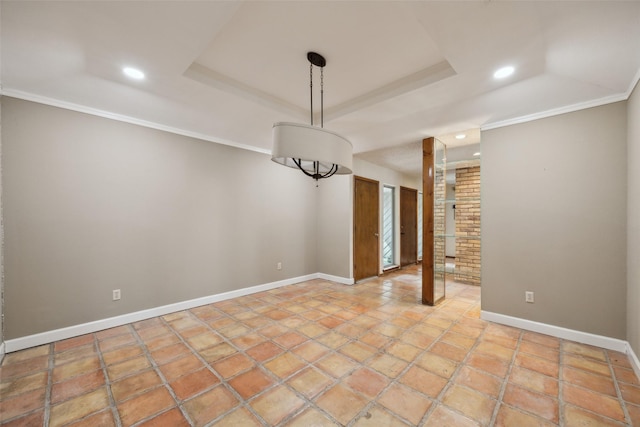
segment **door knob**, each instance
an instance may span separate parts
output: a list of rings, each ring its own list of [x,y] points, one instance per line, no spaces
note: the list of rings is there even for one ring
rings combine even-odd
[[[378,233],[374,233],[375,238],[376,237],[379,237],[379,234]]]

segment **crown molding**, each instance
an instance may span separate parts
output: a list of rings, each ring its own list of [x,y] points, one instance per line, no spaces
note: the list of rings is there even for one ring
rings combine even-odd
[[[626,93],[626,97],[627,99],[630,97],[636,86],[640,80],[640,69],[639,67],[638,71],[632,80]]]
[[[188,137],[215,143],[245,150],[271,155],[271,150],[263,149],[253,146],[200,133],[152,122],[121,114],[111,112],[77,104],[17,90],[3,88],[0,95],[38,103],[109,119],[136,125]]]
[[[578,111],[613,103],[627,100],[629,95],[625,93],[623,93],[575,104],[518,117],[501,121],[486,124],[480,127],[480,131],[485,131],[541,119]]]

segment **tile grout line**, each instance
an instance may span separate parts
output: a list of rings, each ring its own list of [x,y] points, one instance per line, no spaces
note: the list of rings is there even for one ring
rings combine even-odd
[[[314,400],[328,390],[340,384],[342,379],[351,374],[355,370],[349,370],[340,377],[334,378],[332,374],[326,373],[326,376],[331,379],[330,383],[312,397],[308,397],[285,382],[291,379],[306,369],[314,369],[322,373],[326,372],[315,364],[331,355],[339,355],[337,350],[344,347],[349,343],[355,341],[354,338],[346,336],[335,330],[337,326],[333,328],[329,328],[322,325],[327,331],[318,336],[322,336],[331,333],[336,333],[344,337],[347,341],[335,348],[329,347],[323,344],[329,351],[325,354],[312,362],[296,354],[291,351],[310,341],[315,341],[315,337],[310,337],[302,332],[302,334],[309,339],[293,347],[285,349],[285,353],[292,353],[295,357],[299,357],[305,362],[306,367],[293,373],[285,378],[279,379],[282,385],[293,391],[296,395],[302,399],[305,403],[299,410],[288,415],[279,422],[277,426],[284,426],[308,409],[314,409],[323,414],[337,426],[344,426],[333,415],[322,408]],[[320,320],[334,315],[320,310],[325,315],[314,320],[305,318],[302,316],[307,322],[317,324]],[[319,311],[314,307],[304,306],[308,308],[305,312],[313,310]],[[328,298],[335,299],[327,294],[331,292],[322,292]],[[348,323],[350,321],[344,321],[341,325]],[[251,397],[252,401],[259,395]],[[292,313],[298,317],[299,313]],[[273,342],[273,337],[268,339]]]
[[[467,337],[474,340],[474,344],[468,349],[463,349],[467,352],[465,356],[460,362],[456,362],[458,365],[449,378],[446,378],[447,382],[443,388],[433,400],[435,404],[425,413],[420,423],[425,423],[437,408],[440,405],[444,405],[443,400],[448,390],[452,388],[454,383],[453,379],[457,377],[463,366],[466,366],[466,362],[470,357],[472,352],[481,342],[486,330],[487,325],[486,321],[481,332],[476,338],[467,336]],[[436,340],[430,344],[420,356],[431,351],[430,350],[447,332],[456,333],[451,330],[454,326],[458,325],[468,312],[474,309],[475,304],[471,304],[453,323],[438,336]],[[444,406],[470,420],[476,421],[465,414],[460,412],[456,409],[446,405]],[[445,304],[449,302],[445,300]],[[449,344],[457,347],[457,345]]]
[[[626,402],[623,395],[612,363],[608,351],[604,350],[605,358],[609,367],[610,372],[613,380],[618,400],[621,406],[625,419],[625,423],[632,426],[632,420],[629,413]]]
[[[268,423],[258,414],[254,410],[249,402],[273,388],[273,386],[253,396],[249,399],[244,399],[228,382],[224,377],[215,370],[208,361],[201,356],[200,352],[190,345],[178,330],[171,325],[171,323],[161,316],[162,320],[196,358],[202,362],[207,369],[211,372],[219,379],[220,385],[233,394],[240,404],[237,405],[215,418],[209,421],[206,425],[212,425],[220,420],[239,407],[244,407],[264,425],[268,427]],[[220,337],[226,343],[236,350],[236,353],[242,354],[254,361],[246,352],[233,343],[230,337],[220,333],[210,325],[189,310],[182,311],[193,317],[206,328]],[[241,324],[230,314],[218,309],[214,303],[207,305],[212,307],[224,316]],[[204,390],[189,397],[189,401],[211,390],[216,387],[212,387]],[[273,374],[263,367],[263,363],[258,363],[258,368],[274,379]],[[284,385],[282,379],[276,378],[275,385]],[[232,355],[228,355],[218,360],[224,360]],[[268,324],[278,323],[270,319]],[[259,333],[255,327],[249,330]],[[260,334],[268,340],[273,341],[273,340]],[[231,377],[235,377],[241,373],[239,372]],[[282,349],[286,352],[290,350]],[[182,402],[180,406],[182,411]],[[277,343],[274,344],[282,347]]]
[[[104,376],[104,382],[106,389],[112,414],[117,427],[122,427],[122,421],[120,417],[112,391],[111,386],[111,381],[109,377],[107,367],[102,351],[100,347],[100,341],[95,333],[93,334],[94,340],[94,345],[96,349]],[[129,323],[128,327],[132,329],[131,325]]]
[[[400,371],[396,377],[391,380],[389,384],[382,389],[378,394],[380,396],[386,391],[394,385],[408,387],[400,382],[399,378],[406,374],[412,367],[416,366],[421,369],[423,368],[416,364],[416,360],[428,353],[430,353],[430,350],[452,327],[459,323],[460,319],[472,308],[473,304],[444,330],[436,337],[429,337],[434,338],[432,342],[421,350],[412,360],[407,362],[407,366]],[[448,382],[435,399],[411,387],[409,387],[413,393],[419,394],[437,405],[430,405],[430,407],[425,413],[421,419],[421,423],[424,423],[440,402],[440,398],[446,391],[449,387],[451,380],[461,368],[462,362],[456,362],[458,365],[448,380]],[[416,321],[410,328],[403,328],[405,333],[410,331],[416,328],[435,313],[435,310],[423,317],[420,321]],[[386,349],[390,347],[395,343],[400,341],[392,336],[392,341],[383,347],[385,354],[388,354],[392,357],[397,357],[387,352]],[[387,410],[395,417],[410,422],[394,412],[390,410]],[[377,397],[376,401],[369,404],[360,413],[365,412],[365,409],[369,408],[375,404],[377,404]],[[359,419],[363,417],[361,415],[360,417],[356,417],[351,421],[350,425],[354,424]],[[391,323],[386,320],[379,322],[382,323]],[[432,327],[440,329],[437,325]],[[477,345],[477,338],[474,346]],[[405,361],[403,358],[399,360]],[[440,376],[434,373],[432,374]]]
[[[486,324],[480,335],[474,339],[474,343],[472,347],[468,349],[467,353],[462,361],[455,363],[459,364],[449,378],[446,378],[447,382],[443,388],[436,397],[432,399],[435,404],[430,407],[421,420],[422,424],[426,422],[440,404],[444,404],[442,400],[449,389],[453,387],[453,379],[456,378],[463,366],[466,366],[466,361],[470,356],[472,352],[481,342],[481,337],[485,334],[486,328]],[[464,312],[461,316],[439,335],[437,339],[432,342],[418,357],[430,352],[430,350],[440,339],[444,335],[448,332],[454,332],[450,329],[460,323],[460,318],[464,317],[465,313],[472,309],[473,305]],[[446,407],[449,408],[469,419],[472,419],[466,415],[459,412],[454,408]]]
[[[320,335],[320,336],[332,333],[338,334],[347,340],[335,348],[326,346],[329,350],[326,354],[313,362],[309,362],[303,358],[308,363],[310,368],[325,372],[324,370],[316,365],[320,361],[324,360],[331,355],[348,358],[356,363],[356,367],[347,371],[343,375],[334,378],[332,374],[327,373],[332,382],[311,398],[302,395],[303,398],[310,403],[310,407],[317,410],[328,417],[335,425],[344,426],[333,415],[322,408],[313,400],[324,392],[340,384],[345,379],[357,370],[357,366],[364,367],[364,361],[372,358],[376,355],[380,353],[380,349],[366,359],[360,362],[345,354],[339,352],[340,349],[345,347],[351,343],[355,343],[360,342],[359,337],[367,331],[366,329],[360,334],[354,337],[345,335],[336,329],[344,325],[349,325],[363,329],[352,323],[352,320],[366,313],[353,313],[358,315],[350,320],[339,318],[344,321],[338,326],[331,328],[326,327],[327,331]],[[304,406],[300,411],[282,420],[279,425],[283,426],[304,410]],[[317,324],[319,320],[335,314],[322,311],[323,317],[313,320],[306,319]],[[363,413],[368,408],[376,402],[369,402],[359,413]],[[356,416],[345,425],[351,425],[357,421],[360,417]],[[350,305],[341,307],[344,310],[350,310],[348,308],[358,304],[351,301]],[[332,301],[338,299],[328,294],[335,292],[334,290],[325,293]],[[301,371],[297,371],[285,379],[291,379]],[[305,343],[300,344],[287,350],[290,352]],[[363,396],[366,400],[368,397],[357,391],[352,390],[357,394]],[[295,393],[301,395],[301,393],[294,389]],[[309,340],[316,340],[309,336]],[[335,282],[328,282],[333,285]],[[315,310],[315,307],[308,310]],[[365,343],[369,347],[374,347]],[[389,343],[386,347],[392,344]]]
[[[201,391],[191,396],[183,401],[178,399],[173,392],[169,382],[165,381],[166,386],[170,391],[183,414],[187,415],[187,412],[183,405],[187,401],[198,397],[212,390],[218,386],[222,386],[232,394],[241,404],[236,406],[248,407],[247,403],[233,388],[228,385],[226,381],[211,365],[185,338],[169,321],[165,319],[165,316],[160,316],[161,320],[178,338],[189,350],[191,354],[195,356],[204,366],[204,368],[208,370],[218,379],[219,383],[211,387]],[[240,350],[225,336],[219,333],[212,327],[197,316],[193,314],[189,309],[181,311],[191,317],[195,317],[200,324],[220,337],[225,342],[233,347],[239,352]],[[232,412],[237,407],[235,406],[214,419],[209,421],[206,425],[214,424],[218,420],[223,418]],[[221,311],[216,308],[217,311],[222,312],[223,316],[230,317],[227,313]],[[188,416],[185,418],[191,422],[191,418]],[[261,420],[260,416],[257,420]]]
[[[285,353],[291,353],[305,361],[306,367],[293,373],[285,378],[279,379],[280,385],[285,386],[303,400],[306,403],[297,411],[288,415],[279,422],[277,426],[283,426],[287,424],[307,409],[314,409],[323,414],[337,426],[344,426],[331,414],[318,405],[315,399],[328,390],[340,384],[342,380],[354,372],[356,368],[349,370],[339,377],[335,377],[316,365],[320,361],[324,360],[331,355],[335,355],[352,359],[350,357],[339,353],[339,349],[344,347],[353,342],[357,342],[357,338],[344,335],[340,332],[335,330],[340,326],[350,323],[352,319],[348,320],[340,318],[343,322],[338,326],[331,328],[325,326],[326,331],[319,335],[320,336],[332,333],[338,334],[346,339],[346,342],[334,348],[321,344],[330,351],[314,361],[309,361],[303,357],[297,355],[292,351],[310,341],[316,341],[317,337],[310,337],[306,334],[302,333],[307,339],[303,342],[298,344],[293,347],[285,349]],[[308,397],[293,387],[286,383],[286,381],[293,378],[305,369],[314,369],[331,379],[330,383],[312,397]],[[328,317],[333,316],[333,313],[328,313],[320,310],[324,315],[316,319],[309,319],[299,315],[302,313],[293,313],[293,315],[299,316],[309,323],[317,324],[319,320]],[[332,300],[336,300],[336,298],[328,294],[335,292],[330,287],[326,287],[326,292],[321,293]],[[318,311],[316,307],[304,306],[308,309],[304,312],[314,310]],[[345,310],[356,304],[351,302],[350,306],[342,307]],[[358,366],[363,363],[353,360]],[[283,300],[278,303],[278,307],[281,304],[287,300]],[[272,341],[278,337],[266,338]],[[251,398],[253,400],[259,396],[259,394]],[[335,282],[327,282],[333,286]],[[297,331],[297,328],[288,328]],[[264,390],[261,394],[265,393],[268,390]]]
[[[605,353],[605,361],[584,354],[574,353],[570,351],[565,351],[575,357],[579,357],[580,359],[599,363],[607,364],[616,393],[615,397],[590,388],[584,385],[568,382],[571,386],[610,398],[616,400],[622,409],[625,420],[621,421],[614,419],[613,417],[573,403],[564,404],[605,419],[610,423],[615,423],[615,425],[624,425],[629,426],[633,425],[631,418],[629,414],[616,377],[614,367],[610,360],[608,353],[606,349],[602,349]],[[579,367],[569,366],[573,369],[589,373],[587,369]],[[606,378],[606,375],[598,372],[593,372],[593,374],[601,377]],[[572,343],[573,341],[561,339],[561,343]],[[561,354],[566,353],[562,350]],[[562,381],[563,385],[566,382]]]
[[[509,378],[513,369],[518,354],[520,350],[520,348],[524,334],[524,330],[520,330],[516,347],[513,354],[507,371],[504,377],[499,394],[498,395],[496,407],[494,409],[490,423],[490,425],[494,425],[497,419],[498,414],[501,407],[504,403],[503,400],[505,392],[509,382]]]
[[[456,409],[444,404],[443,399],[448,390],[452,388],[454,384],[454,380],[458,375],[463,366],[468,366],[466,362],[471,356],[474,350],[482,343],[482,339],[486,333],[488,322],[484,322],[484,326],[480,334],[476,338],[470,337],[474,339],[474,344],[469,349],[465,349],[467,354],[465,356],[450,378],[447,379],[447,383],[438,395],[436,399],[436,402],[445,406],[450,410],[455,412],[470,420],[476,422],[478,421],[461,412]],[[464,318],[466,313],[474,309],[476,304],[472,304],[472,306],[464,312],[460,318]],[[496,407],[500,405],[500,400],[490,397],[491,399],[496,401]],[[460,319],[458,319],[451,327],[460,323]],[[463,387],[469,388],[474,391],[485,394],[469,387],[465,385]],[[435,409],[434,409],[428,413],[430,414],[424,414],[430,416]],[[428,418],[424,418],[422,422],[426,422]],[[485,373],[494,376],[492,373]],[[471,319],[475,319],[472,316]]]
[[[291,353],[295,357],[301,358],[290,351],[300,346],[311,339],[310,338],[299,344],[290,348],[285,348],[273,339],[284,335],[288,332],[272,337],[268,337],[260,333],[257,327],[253,327],[248,329],[266,339],[262,342],[269,342],[284,351],[280,354],[262,362],[257,362],[257,367],[270,378],[274,380],[274,384],[247,399],[242,398],[236,390],[225,380],[226,387],[239,397],[240,406],[244,407],[260,421],[265,427],[270,424],[254,410],[250,403],[256,400],[261,396],[266,394],[280,385],[291,391],[305,402],[298,410],[286,416],[277,425],[281,425],[288,422],[303,412],[309,407],[315,406],[312,401],[292,387],[286,384],[286,380],[292,378],[307,367],[312,367],[303,357],[306,366],[301,370],[299,370],[286,377],[281,378],[267,368],[263,366],[266,361],[275,359],[287,353]],[[211,330],[220,335],[232,345],[239,353],[244,355],[252,360],[256,360],[247,354],[245,350],[241,349],[233,343],[231,338],[219,333],[208,325]],[[280,307],[282,299],[274,296],[270,295],[278,300],[277,303],[268,303],[276,310],[283,310],[290,311]],[[261,329],[278,324],[277,320],[269,318],[267,325],[261,326]],[[225,417],[222,415],[211,421],[208,426],[214,425],[219,420]],[[237,319],[235,316],[225,313],[230,318]],[[235,378],[242,373],[238,373],[229,378]],[[252,308],[242,305],[251,311],[256,312]],[[236,322],[246,326],[244,322],[236,320]],[[258,316],[264,316],[264,313],[259,313]],[[220,360],[222,360],[231,356],[228,356]],[[297,315],[295,312],[291,315]],[[212,366],[211,370],[215,370]]]
[[[405,386],[399,382],[399,378],[404,375],[415,365],[415,361],[424,354],[428,352],[428,349],[432,347],[437,340],[434,340],[414,357],[412,361],[407,362],[407,366],[400,371],[392,380],[390,377],[390,382],[379,392],[375,399],[367,404],[347,425],[352,427],[359,420],[367,415],[372,407],[378,404],[378,397],[383,395],[387,391],[394,385]],[[386,354],[392,357],[405,361],[386,351],[395,343],[400,342],[397,338],[381,334],[391,339],[391,341],[382,347],[373,355],[358,364],[365,367],[364,362],[371,359],[378,354]],[[430,317],[434,313],[430,313],[418,322],[415,322],[410,328],[404,328],[403,334],[415,328],[421,322]],[[401,420],[411,422],[400,415],[383,406],[384,410],[390,413],[393,417]],[[412,388],[412,391],[425,397],[429,400],[433,399]],[[386,320],[381,320],[378,325],[385,323],[395,326]],[[377,310],[389,304],[389,302],[374,308]],[[358,336],[352,340],[359,342]],[[391,313],[382,312],[390,316]],[[443,330],[439,337],[447,330]],[[380,373],[382,375],[388,378],[386,374]],[[371,369],[367,365],[366,368]],[[367,331],[365,329],[364,335]],[[373,318],[373,316],[368,316]]]
[[[559,425],[563,426],[565,424],[564,397],[564,378],[563,380],[564,372],[564,353],[563,349],[565,340],[563,339],[559,339],[559,349],[558,347],[559,357],[558,388],[558,410],[559,412],[558,417]]]
[[[327,372],[326,376],[331,379],[330,383],[320,391],[310,398],[305,395],[286,383],[286,380],[291,379],[305,369],[315,369],[322,373],[326,372],[315,364],[325,359],[331,355],[335,355],[343,357],[351,358],[339,352],[340,349],[354,342],[359,342],[356,337],[347,336],[335,330],[340,326],[350,323],[352,319],[348,320],[340,318],[344,321],[338,326],[332,328],[324,327],[328,330],[318,336],[334,333],[343,336],[347,341],[340,345],[334,348],[321,344],[329,350],[326,354],[312,362],[308,361],[302,356],[308,367],[295,372],[289,376],[281,380],[282,385],[290,389],[307,403],[295,413],[290,414],[278,423],[278,426],[284,426],[294,419],[308,408],[314,409],[323,414],[337,426],[344,426],[331,414],[318,405],[315,399],[328,390],[340,384],[342,380],[352,374],[357,368],[351,369],[338,377],[333,377],[333,375]],[[309,338],[304,342],[285,350],[285,352],[289,352],[298,357],[292,350],[296,349],[308,341],[315,341],[315,338],[305,336]],[[333,313],[321,312],[325,315],[317,319],[313,320],[304,318],[309,322],[317,324],[319,320],[328,317],[333,316]],[[326,294],[334,292],[332,291],[325,293],[329,299],[337,299]],[[347,310],[356,303],[352,303],[348,306],[342,309]],[[358,366],[363,363],[354,360]],[[306,311],[316,310],[315,306]],[[352,424],[353,420],[346,424],[348,425]],[[294,315],[299,315],[295,312]],[[253,399],[258,396],[254,396]]]
[[[407,362],[407,366],[400,371],[396,377],[390,380],[388,384],[380,390],[374,399],[369,402],[346,426],[354,426],[361,418],[365,418],[371,413],[369,412],[374,406],[378,405],[378,397],[383,395],[389,389],[394,385],[399,384],[398,378],[400,377],[413,366],[414,361]],[[382,347],[377,349],[376,353],[361,362],[358,362],[359,365],[377,372],[379,372],[365,365],[365,362],[373,358],[379,354],[386,354],[392,357],[397,357],[387,352],[387,349],[397,342],[400,342],[394,337],[388,337],[392,340]],[[383,406],[384,410],[394,417],[404,421],[406,420],[394,412]],[[369,331],[365,329],[363,333],[352,339],[355,342],[360,342],[359,337]],[[410,328],[403,328],[405,333],[414,326]],[[379,322],[379,324],[388,323],[385,319],[384,321]],[[380,373],[382,375],[388,378],[386,374]],[[383,305],[375,308],[378,309],[386,304]],[[365,312],[360,315],[366,314]],[[345,345],[338,347],[340,348]],[[354,390],[360,394],[358,391]],[[385,336],[384,334],[380,334]],[[365,396],[365,398],[369,398]]]
[[[48,426],[50,422],[51,408],[51,402],[53,382],[53,370],[55,366],[55,344],[50,342],[49,347],[47,374],[48,377],[46,389],[44,406],[43,423],[44,426]]]
[[[153,369],[160,378],[164,387],[175,401],[176,405],[190,425],[195,425],[190,418],[170,386],[166,378],[160,370],[158,365],[150,354],[149,350],[133,325],[131,323],[132,333],[138,343],[141,347],[143,353],[149,362],[150,362]],[[156,414],[152,414],[151,416],[139,421],[134,424],[139,424],[149,419],[167,412],[173,408],[169,408]]]
[[[339,352],[340,349],[346,347],[348,344],[362,342],[358,339],[369,330],[360,327],[352,323],[353,319],[366,314],[366,313],[358,313],[356,317],[348,320],[340,318],[345,321],[335,328],[327,328],[328,331],[320,335],[335,333],[344,337],[347,341],[335,348],[330,348],[329,352],[313,362],[309,362],[309,367],[324,371],[315,364],[332,354],[351,359],[351,357]],[[392,340],[388,344],[381,348],[377,348],[376,352],[361,362],[357,360],[353,360],[357,365],[355,369],[351,369],[339,377],[335,378],[330,373],[329,376],[333,381],[322,390],[325,391],[340,384],[342,380],[346,378],[356,371],[358,366],[369,369],[364,363],[377,355],[382,353],[384,349],[388,348],[397,340],[392,337],[388,337]],[[364,330],[362,333],[354,337],[345,335],[335,329],[341,326],[350,324]],[[364,408],[345,425],[351,426],[361,418],[366,416],[370,408],[377,403],[377,400],[373,400],[363,407]],[[335,421],[336,425],[343,426],[334,416],[323,409],[312,399],[308,399],[303,395],[302,397],[310,402],[311,407],[328,416],[330,420]],[[282,426],[294,418],[306,408],[303,407],[300,411],[287,417],[281,421],[279,425]],[[397,379],[394,379],[377,394],[380,395],[393,384],[397,383]],[[369,398],[357,390],[353,390],[354,392],[368,400]],[[358,303],[352,302],[349,306],[341,307],[346,311],[352,306]],[[326,314],[323,318],[333,316],[333,313],[322,312]],[[305,343],[300,343],[299,345],[288,350],[289,352]],[[390,413],[394,418],[398,418],[398,414]],[[389,323],[385,320],[378,322],[378,324]],[[291,378],[301,371],[299,371],[286,378]],[[317,323],[320,318],[310,321]],[[320,392],[313,397],[317,397],[322,394]],[[376,310],[385,304],[379,306],[375,307]],[[329,296],[332,300],[337,298]],[[296,394],[301,394],[295,389]],[[369,347],[375,348],[365,343]],[[387,407],[383,409],[387,412]],[[310,341],[315,338],[309,338]],[[365,414],[360,416],[358,414]]]
[[[291,390],[284,382],[287,377],[284,380],[278,377],[263,366],[264,362],[268,360],[272,360],[281,355],[291,351],[278,343],[273,341],[273,338],[264,335],[260,333],[257,327],[249,327],[249,333],[253,332],[259,335],[266,340],[262,342],[270,342],[275,345],[284,352],[279,355],[273,357],[262,362],[257,362],[257,368],[274,381],[274,384],[249,398],[245,399],[229,384],[227,379],[223,378],[206,360],[202,358],[204,362],[220,379],[222,385],[233,394],[240,403],[236,406],[207,423],[207,426],[213,425],[218,421],[222,419],[231,411],[239,407],[243,407],[249,411],[262,425],[267,426],[269,425],[253,408],[250,403],[276,387],[280,386],[284,386]],[[220,333],[210,325],[195,315],[198,320],[204,323],[208,329],[221,337],[223,341],[234,348],[238,354],[242,354],[254,362],[254,358],[246,354],[246,350],[241,348],[232,342],[233,337],[229,337]],[[233,315],[217,308],[215,304],[209,304],[215,309],[223,314],[223,316],[232,320],[236,323],[239,323],[246,327],[247,325]],[[270,318],[265,325],[261,325],[261,329],[265,328],[271,325],[276,325],[278,322]],[[269,306],[274,307],[274,310],[280,309],[279,306],[272,302],[268,302]],[[255,313],[254,309],[243,304],[238,303],[248,310]],[[246,372],[241,371],[229,378],[234,378]],[[300,411],[296,411],[295,415],[305,409],[304,404]],[[232,356],[228,355],[218,360],[223,360]],[[281,299],[277,298],[277,303],[281,304]],[[264,316],[264,313],[258,313],[257,316]],[[298,371],[291,375],[295,375]],[[285,417],[286,421],[289,417]],[[200,354],[194,349],[196,353]]]

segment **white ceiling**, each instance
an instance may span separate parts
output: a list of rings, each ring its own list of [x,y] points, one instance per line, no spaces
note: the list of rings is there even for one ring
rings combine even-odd
[[[426,137],[433,136],[456,143],[450,136],[463,131],[472,135],[464,143],[478,143],[478,129],[547,111],[567,109],[625,99],[638,78],[640,66],[640,1],[521,1],[517,2],[397,1],[248,1],[119,1],[1,1],[2,90],[5,94],[118,117],[212,140],[267,151],[271,148],[271,124],[281,121],[309,122],[309,67],[305,52],[318,51],[328,60],[325,69],[325,126],[349,138],[360,157],[400,169],[414,158],[407,150]],[[144,81],[133,81],[122,75],[122,66],[137,66],[148,75]],[[500,82],[491,78],[495,69],[508,64],[517,67],[514,75]]]

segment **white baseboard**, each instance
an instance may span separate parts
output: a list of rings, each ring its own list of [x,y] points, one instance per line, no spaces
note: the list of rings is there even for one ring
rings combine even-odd
[[[481,311],[481,319],[519,328],[552,336],[577,342],[591,345],[628,354],[629,345],[627,341],[603,336],[542,323],[486,311]]]
[[[265,291],[310,280],[317,279],[329,280],[343,284],[353,284],[353,279],[317,273],[307,275],[250,287],[180,302],[95,321],[8,340],[0,348],[4,355],[4,350],[11,352],[46,344],[131,323],[188,309],[238,297]]]
[[[319,279],[331,281],[347,285],[353,285],[355,282],[353,278],[345,278],[343,277],[330,275],[322,273],[318,273],[318,277]]]
[[[3,343],[0,343],[0,365],[1,365],[5,355],[5,342],[1,342]]]
[[[638,378],[640,378],[640,361],[629,343],[627,341],[627,346],[626,353],[628,356],[630,362],[635,373]]]
[[[481,311],[481,319],[536,332],[560,338],[621,352],[626,354],[633,369],[637,377],[640,378],[640,361],[628,341],[588,333],[523,319],[486,311]]]

